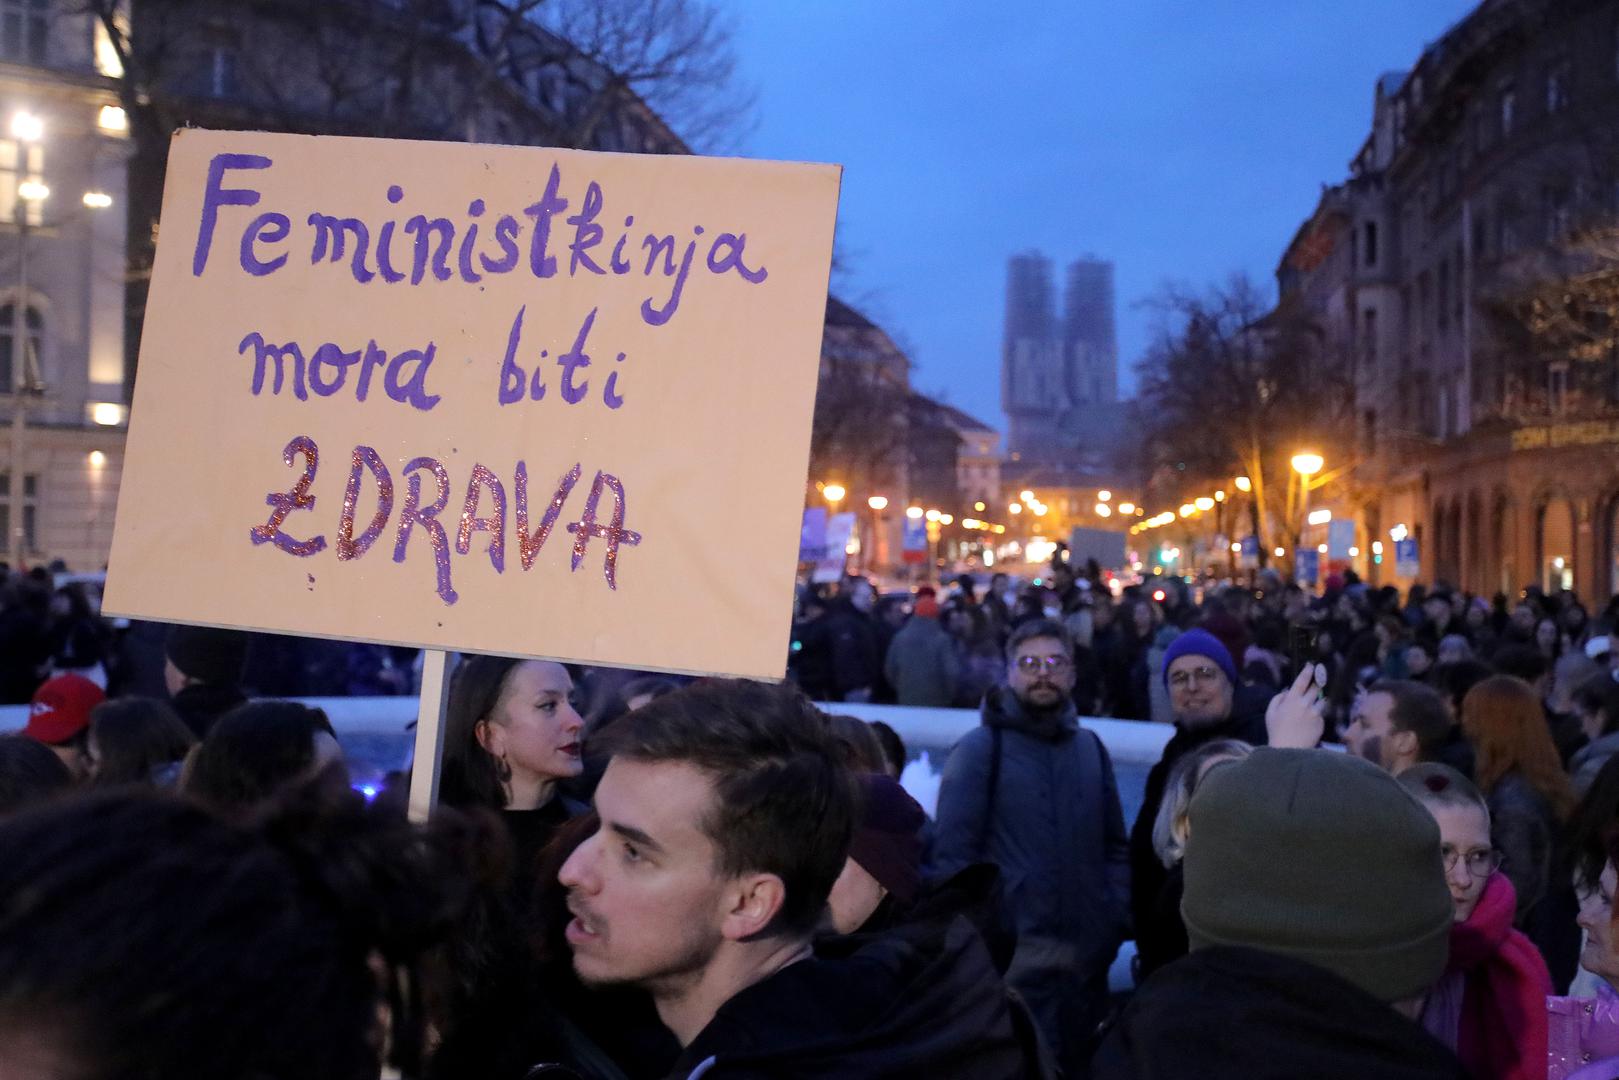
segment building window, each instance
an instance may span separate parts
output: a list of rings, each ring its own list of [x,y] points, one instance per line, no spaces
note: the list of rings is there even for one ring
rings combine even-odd
[[[1378,362],[1378,350],[1377,329],[1378,325],[1376,309],[1368,308],[1362,312],[1362,353],[1365,365],[1369,369],[1375,369]]]
[[[1568,377],[1569,367],[1566,360],[1549,364],[1547,388],[1548,410],[1554,415],[1560,415],[1565,412],[1567,405]]]
[[[19,205],[25,208],[27,223],[32,226],[43,225],[43,200],[19,200],[19,187],[25,182],[42,183],[44,147],[36,143],[22,143],[16,140],[0,139],[0,221],[16,223]]]
[[[15,366],[14,332],[15,306],[11,304],[0,305],[0,394],[12,394],[17,384],[17,370]],[[24,356],[23,385],[33,391],[43,387],[40,359],[43,331],[43,318],[38,309],[31,306],[26,309],[27,331],[27,350]]]
[[[1559,241],[1565,237],[1569,231],[1571,222],[1571,212],[1569,192],[1566,187],[1548,187],[1543,190],[1543,200],[1545,209],[1546,239],[1548,243]]]
[[[1364,223],[1363,230],[1364,238],[1363,245],[1364,265],[1368,268],[1375,268],[1378,260],[1378,230],[1376,221],[1369,221]]]
[[[0,58],[37,63],[45,63],[49,20],[49,0],[0,0]]]
[[[1569,60],[1562,60],[1553,66],[1548,73],[1546,89],[1546,106],[1548,114],[1562,111],[1569,104],[1569,89],[1571,68]]]
[[[1451,325],[1451,261],[1447,259],[1439,259],[1439,302],[1435,320],[1439,324],[1439,334],[1444,334],[1444,330]]]
[[[1516,104],[1516,96],[1515,89],[1509,86],[1501,90],[1500,101],[1500,110],[1501,130],[1503,137],[1509,136],[1513,130],[1515,120]]]
[[[37,535],[38,501],[38,474],[24,474],[21,505],[21,526],[24,551],[35,552],[39,550]],[[0,541],[9,551],[13,528],[11,473],[0,471]]]

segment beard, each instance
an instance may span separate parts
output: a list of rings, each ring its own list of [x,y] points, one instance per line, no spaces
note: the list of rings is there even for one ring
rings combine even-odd
[[[612,966],[617,969],[604,974],[581,969],[579,954],[575,953],[573,968],[576,975],[584,985],[593,989],[632,986],[648,991],[655,997],[678,992],[683,987],[696,981],[712,960],[723,938],[717,931],[688,924],[670,948],[657,950],[660,955],[640,961],[622,960]],[[610,940],[608,934],[602,934],[603,945]]]

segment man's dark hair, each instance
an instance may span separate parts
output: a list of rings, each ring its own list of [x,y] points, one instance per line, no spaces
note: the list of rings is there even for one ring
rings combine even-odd
[[[1576,689],[1573,696],[1575,704],[1586,712],[1602,712],[1604,719],[1601,735],[1610,734],[1619,729],[1619,683],[1606,671],[1587,680]]]
[[[1532,684],[1546,674],[1548,669],[1548,662],[1534,646],[1517,644],[1504,646],[1497,650],[1491,660],[1498,674],[1513,676]]]
[[[738,680],[712,680],[669,694],[622,718],[605,737],[612,755],[643,763],[685,763],[709,775],[714,787],[713,805],[699,825],[716,847],[719,873],[730,876],[759,871],[779,876],[786,890],[782,908],[771,930],[804,935],[816,927],[833,884],[844,868],[857,810],[857,788],[823,716],[795,688]]]
[[[292,701],[263,700],[236,707],[215,723],[192,757],[183,787],[185,793],[226,816],[247,812],[302,781],[316,758],[315,737],[321,733],[337,737],[324,711]]]
[[[1469,659],[1437,664],[1428,675],[1428,682],[1448,699],[1454,715],[1459,715],[1462,700],[1474,686],[1496,673],[1490,665],[1476,659]]]
[[[1436,752],[1446,741],[1453,725],[1451,713],[1443,698],[1432,688],[1412,680],[1380,680],[1372,687],[1370,692],[1390,695],[1393,703],[1389,716],[1395,731],[1412,731],[1417,737],[1420,758],[1425,761],[1434,760]]]
[[[23,735],[12,734],[0,736],[0,815],[7,814],[69,790],[72,784],[72,777],[67,767],[49,747]]]
[[[1012,631],[1007,643],[1005,656],[1008,663],[1013,662],[1021,645],[1030,640],[1038,638],[1051,638],[1061,642],[1070,658],[1074,656],[1074,641],[1071,634],[1064,625],[1054,620],[1046,619],[1034,619],[1021,624]]]

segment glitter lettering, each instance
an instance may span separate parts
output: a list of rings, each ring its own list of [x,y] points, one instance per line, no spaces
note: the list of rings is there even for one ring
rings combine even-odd
[[[563,506],[581,475],[581,466],[578,462],[560,479],[552,500],[548,503],[537,530],[531,535],[528,530],[529,521],[528,480],[525,462],[519,460],[515,472],[515,509],[518,547],[523,570],[529,570],[546,542],[559,516]]]
[[[408,482],[405,504],[401,511],[393,557],[394,562],[403,563],[406,558],[408,543],[414,526],[420,524],[427,533],[432,547],[436,566],[436,591],[445,604],[453,605],[459,598],[452,585],[449,542],[443,524],[436,518],[447,506],[450,492],[450,481],[444,466],[434,458],[419,455],[408,463],[402,473]],[[437,484],[437,494],[433,504],[424,508],[421,503],[421,471],[431,471]]]
[[[504,488],[493,472],[480,463],[475,465],[469,483],[459,526],[456,547],[458,554],[465,555],[470,553],[472,533],[481,530],[490,532],[489,555],[491,563],[497,573],[504,572],[504,544],[507,506]],[[487,486],[491,495],[494,512],[492,517],[480,518],[476,517],[480,490]]]
[[[622,482],[615,476],[598,470],[584,510],[579,521],[568,525],[568,531],[575,535],[571,564],[571,570],[577,571],[585,555],[589,539],[600,538],[608,542],[605,557],[605,575],[609,588],[617,591],[616,566],[620,545],[636,546],[642,541],[641,534],[624,528],[625,510],[625,494]],[[611,493],[614,503],[610,526],[598,524],[597,513],[600,499],[604,489]]]
[[[338,560],[346,561],[359,558],[369,549],[385,528],[392,511],[394,499],[393,484],[389,471],[376,450],[368,446],[356,446],[352,453],[352,464],[345,492],[336,548]],[[378,497],[378,507],[370,523],[357,539],[353,536],[356,506],[362,479],[362,468],[370,472],[376,484]]]
[[[295,556],[305,557],[315,555],[326,547],[324,535],[318,535],[301,542],[282,531],[282,524],[293,510],[313,509],[316,499],[307,492],[315,478],[318,465],[318,448],[312,437],[301,435],[290,440],[282,452],[283,462],[290,468],[301,454],[305,459],[304,473],[289,493],[269,493],[264,500],[273,509],[266,523],[250,530],[250,537],[253,544],[273,543],[279,549]]]

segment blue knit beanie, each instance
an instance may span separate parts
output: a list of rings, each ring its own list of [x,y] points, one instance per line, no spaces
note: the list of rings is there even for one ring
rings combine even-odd
[[[1184,632],[1173,641],[1165,653],[1163,673],[1164,684],[1167,689],[1170,665],[1180,657],[1191,655],[1204,657],[1215,663],[1225,675],[1234,689],[1239,685],[1238,673],[1232,656],[1228,648],[1212,634],[1200,628],[1194,628]]]

